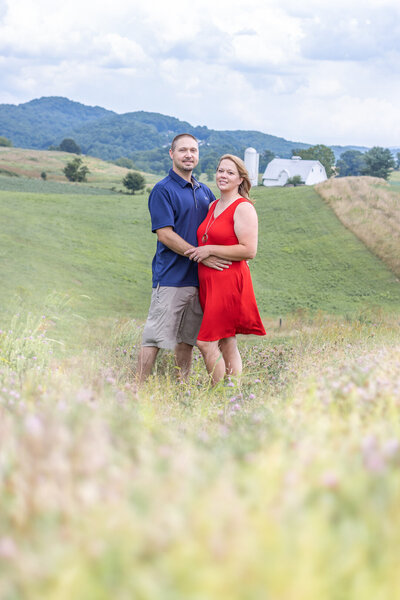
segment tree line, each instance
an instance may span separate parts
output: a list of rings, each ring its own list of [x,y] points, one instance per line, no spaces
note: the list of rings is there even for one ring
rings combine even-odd
[[[376,146],[363,153],[357,150],[348,150],[341,154],[339,159],[335,162],[335,156],[333,152],[329,147],[320,144],[306,149],[293,149],[293,155],[299,156],[303,159],[308,159],[319,160],[324,167],[328,178],[334,175],[341,177],[366,175],[381,178],[387,180],[392,170],[396,169],[400,170],[400,152],[398,152],[395,159],[390,149]]]
[[[305,148],[292,148],[292,155],[298,156],[305,160],[319,160],[324,167],[328,178],[334,175],[339,177],[367,175],[387,179],[393,169],[400,170],[400,152],[394,157],[390,149],[376,146],[365,152],[357,150],[348,150],[342,153],[337,161],[331,147],[321,144]],[[155,172],[161,174],[168,172],[170,165],[170,159],[165,147],[135,152],[131,158],[123,156],[110,162],[131,170]],[[194,173],[197,177],[205,173],[209,181],[213,179],[216,165],[220,156],[226,153],[235,153],[244,154],[245,146],[238,152],[230,147],[229,143],[216,146],[201,146],[201,157]],[[86,177],[89,171],[80,158],[76,158],[64,167],[64,175],[71,181],[86,181]],[[59,146],[53,146],[48,149],[81,155],[81,147],[71,138],[64,138]],[[260,172],[263,173],[269,162],[277,156],[271,150],[267,149],[260,153]],[[139,187],[143,182],[138,183],[137,173],[135,173],[135,183],[130,179],[122,183],[133,193],[143,188]],[[0,146],[12,147],[12,141],[0,135]]]

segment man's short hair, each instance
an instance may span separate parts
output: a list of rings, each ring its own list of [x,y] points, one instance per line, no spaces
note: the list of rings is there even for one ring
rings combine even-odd
[[[189,133],[181,133],[174,137],[171,144],[171,150],[174,151],[177,142],[180,138],[184,137],[188,137],[192,138],[198,145],[198,139],[197,141],[196,137]]]

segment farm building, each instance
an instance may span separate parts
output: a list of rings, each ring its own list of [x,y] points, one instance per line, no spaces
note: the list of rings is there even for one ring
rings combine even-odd
[[[249,174],[251,185],[253,187],[258,185],[259,163],[259,154],[254,148],[250,147],[245,150],[244,157],[244,162]]]
[[[324,166],[317,160],[304,160],[299,157],[295,156],[290,159],[283,159],[275,158],[269,163],[262,177],[263,185],[268,187],[273,186],[284,186],[291,177],[300,176],[302,181],[305,185],[313,185],[326,180],[327,176]]]

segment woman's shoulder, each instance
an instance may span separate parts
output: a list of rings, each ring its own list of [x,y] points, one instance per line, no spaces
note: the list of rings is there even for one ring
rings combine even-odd
[[[244,198],[239,198],[235,203],[236,205],[234,211],[235,217],[242,217],[246,218],[250,215],[255,215],[256,211],[254,206],[250,199]]]
[[[236,209],[249,211],[250,210],[255,210],[253,202],[249,199],[248,198],[240,197],[235,201],[236,207]]]

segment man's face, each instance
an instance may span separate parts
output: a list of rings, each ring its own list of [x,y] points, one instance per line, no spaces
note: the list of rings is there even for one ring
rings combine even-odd
[[[170,150],[170,156],[173,162],[173,166],[174,170],[184,172],[191,172],[197,165],[199,161],[198,143],[192,138],[188,136],[183,137],[178,139],[175,146],[174,150]]]

